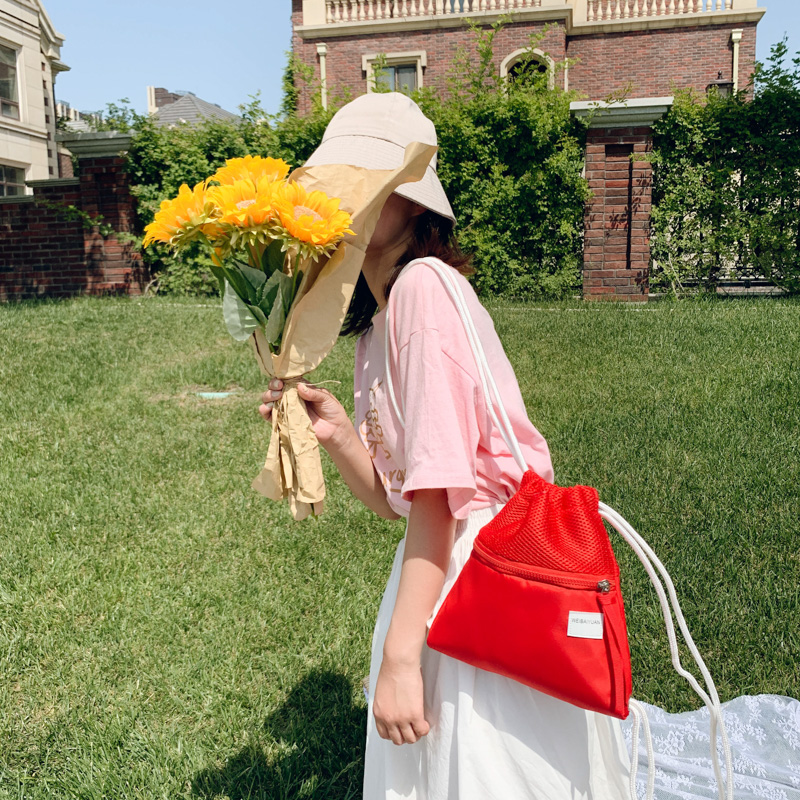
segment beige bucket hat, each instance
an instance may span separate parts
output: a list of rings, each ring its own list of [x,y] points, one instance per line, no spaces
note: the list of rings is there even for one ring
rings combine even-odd
[[[415,102],[400,92],[364,94],[343,107],[333,116],[327,127],[320,145],[304,165],[345,164],[370,169],[391,170],[402,165],[406,145],[415,142],[438,145],[435,126],[423,113]],[[453,211],[436,173],[437,158],[435,154],[422,180],[401,185],[394,192],[456,223]]]

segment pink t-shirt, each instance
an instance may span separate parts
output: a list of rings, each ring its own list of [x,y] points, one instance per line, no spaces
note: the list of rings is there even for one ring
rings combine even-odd
[[[518,487],[522,474],[488,413],[475,361],[461,320],[451,298],[434,270],[425,263],[416,263],[402,271],[391,292],[389,302],[390,325],[389,342],[395,396],[407,422],[404,430],[394,411],[386,383],[385,328],[386,308],[375,314],[372,327],[358,339],[355,362],[355,419],[359,436],[367,448],[384,485],[390,506],[399,514],[407,517],[415,489],[447,489],[451,515],[462,520],[473,510],[508,501]],[[453,270],[463,292],[514,431],[528,465],[545,480],[554,480],[547,443],[528,419],[516,378],[489,316],[465,278]]]

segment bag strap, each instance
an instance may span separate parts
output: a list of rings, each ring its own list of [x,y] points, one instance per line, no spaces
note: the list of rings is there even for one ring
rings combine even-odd
[[[733,800],[733,775],[731,751],[718,694],[712,678],[692,638],[679,604],[673,582],[666,569],[646,542],[618,512],[601,502],[599,506],[600,516],[612,526],[632,548],[644,567],[657,593],[667,631],[672,663],[677,672],[687,680],[709,710],[710,720],[710,751],[720,800]],[[508,417],[462,290],[450,267],[437,258],[421,258],[408,263],[404,269],[422,262],[434,270],[457,309],[474,357],[490,416],[522,472],[529,470]],[[652,800],[654,785],[654,763],[652,741],[646,713],[640,703],[632,699],[630,705],[634,716],[633,731],[633,752],[631,778],[631,798],[636,799],[635,786],[640,726],[644,729],[648,755],[647,800]],[[405,419],[396,397],[391,373],[390,350],[390,307],[387,303],[385,322],[386,383],[390,401],[401,425],[405,428]],[[693,675],[681,664],[673,613],[686,644],[701,673],[705,686],[705,690]],[[723,780],[717,749],[717,735],[721,740],[727,780]]]
[[[429,258],[412,260],[403,268],[404,270],[418,263],[425,263],[434,269],[457,308],[467,335],[487,402],[487,409],[493,421],[522,472],[528,471],[528,467],[506,412],[495,381],[460,287],[451,274],[453,269],[439,259]],[[402,427],[405,427],[405,418],[397,402],[391,375],[390,360],[390,328],[389,307],[387,303],[385,326],[386,379],[390,400]]]

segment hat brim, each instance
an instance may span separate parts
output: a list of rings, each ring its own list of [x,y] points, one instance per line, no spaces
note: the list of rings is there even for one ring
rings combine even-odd
[[[389,141],[371,136],[342,135],[328,138],[311,154],[304,166],[336,164],[345,164],[369,169],[382,170],[396,169],[402,165],[405,151],[401,146]],[[412,201],[456,223],[453,211],[434,168],[429,165],[421,181],[403,184],[396,189],[395,193]]]

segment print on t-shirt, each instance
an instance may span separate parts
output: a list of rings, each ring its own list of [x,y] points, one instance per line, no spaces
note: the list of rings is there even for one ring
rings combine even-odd
[[[379,419],[379,415],[375,398],[376,391],[381,388],[383,381],[376,379],[369,390],[369,409],[359,427],[359,433],[376,467],[385,490],[400,495],[405,479],[405,471],[398,469],[387,469],[392,460],[391,454],[384,445],[383,432]]]

